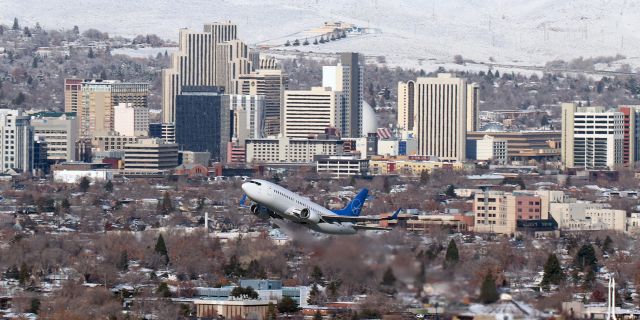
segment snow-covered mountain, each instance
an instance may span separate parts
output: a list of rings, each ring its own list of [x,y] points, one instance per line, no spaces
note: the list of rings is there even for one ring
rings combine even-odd
[[[165,38],[177,39],[177,28],[186,27],[200,30],[205,22],[230,20],[238,24],[240,37],[249,43],[260,43],[274,39],[284,39],[289,35],[321,26],[326,21],[343,21],[365,27],[377,28],[379,33],[356,36],[318,46],[299,47],[295,49],[318,52],[357,51],[372,55],[386,56],[389,63],[404,65],[417,64],[421,61],[451,61],[454,55],[460,54],[466,59],[489,61],[490,57],[498,62],[510,64],[542,64],[549,60],[622,54],[628,57],[630,63],[640,59],[640,1],[630,0],[411,0],[191,0],[187,1],[165,0],[144,1],[118,0],[101,1],[35,0],[0,0],[0,21],[8,25],[17,16],[21,22],[32,24],[38,22],[46,28],[70,28],[76,24],[82,29],[93,27],[110,33],[130,36],[138,34],[155,33]]]

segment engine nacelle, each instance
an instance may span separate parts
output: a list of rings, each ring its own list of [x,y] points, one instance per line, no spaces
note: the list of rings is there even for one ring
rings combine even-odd
[[[306,222],[318,223],[321,217],[316,213],[307,208],[297,209],[298,208],[291,210],[291,214],[302,220]]]
[[[263,206],[257,204],[254,204],[250,206],[250,211],[259,218],[263,220],[268,220],[270,217],[270,210],[267,208]]]

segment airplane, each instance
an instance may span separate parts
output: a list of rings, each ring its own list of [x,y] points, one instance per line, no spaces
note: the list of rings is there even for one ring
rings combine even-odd
[[[400,208],[391,216],[387,217],[371,216],[360,216],[361,210],[368,193],[366,188],[361,191],[342,209],[333,211],[313,202],[309,199],[276,184],[264,180],[254,179],[242,184],[243,196],[240,202],[240,207],[248,207],[252,213],[261,218],[266,220],[270,218],[288,220],[305,226],[310,229],[321,233],[337,235],[346,235],[355,234],[359,230],[390,230],[390,228],[367,226],[360,223],[397,219]],[[245,205],[247,198],[254,203],[249,206]]]

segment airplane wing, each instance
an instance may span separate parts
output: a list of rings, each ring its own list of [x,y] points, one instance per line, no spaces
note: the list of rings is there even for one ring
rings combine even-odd
[[[384,231],[388,231],[392,230],[392,228],[384,227],[369,226],[357,225],[353,225],[352,227],[357,230],[375,230]]]
[[[393,220],[397,219],[399,212],[403,209],[399,209],[394,212],[394,214],[388,217],[372,216],[352,216],[330,215],[322,215],[322,219],[328,222],[371,222],[389,220]]]

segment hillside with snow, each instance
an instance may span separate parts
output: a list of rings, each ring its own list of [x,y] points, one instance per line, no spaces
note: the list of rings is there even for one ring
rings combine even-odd
[[[319,27],[326,21],[342,21],[374,30],[376,33],[354,36],[324,44],[282,49],[319,52],[358,51],[368,55],[385,56],[388,64],[419,67],[424,64],[439,64],[451,62],[456,54],[480,62],[495,61],[499,63],[525,65],[542,65],[549,60],[621,54],[627,57],[625,63],[640,66],[640,35],[640,2],[628,0],[484,0],[480,1],[464,0],[431,1],[423,0],[273,0],[251,1],[247,0],[143,1],[118,0],[102,1],[34,0],[0,0],[0,21],[9,25],[15,16],[30,26],[38,22],[46,28],[71,28],[77,24],[81,29],[94,28],[114,34],[133,36],[138,34],[155,33],[164,38],[177,39],[177,28],[185,27],[200,30],[205,22],[229,20],[238,24],[240,37],[250,44],[278,44],[304,31]]]

